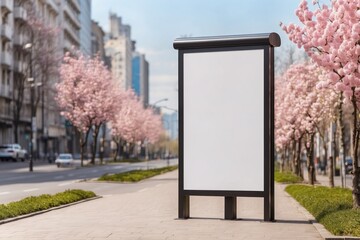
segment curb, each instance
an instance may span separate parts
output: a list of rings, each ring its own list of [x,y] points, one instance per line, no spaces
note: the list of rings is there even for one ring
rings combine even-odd
[[[283,184],[285,185],[280,184],[286,196],[288,196],[296,207],[305,217],[316,229],[324,240],[360,240],[360,238],[359,237],[347,236],[336,236],[331,234],[322,224],[318,223],[311,213],[310,213],[299,203],[290,195],[285,191],[285,187],[288,185]]]
[[[16,221],[27,218],[42,214],[52,211],[57,210],[68,207],[78,204],[102,198],[102,196],[96,196],[91,198],[90,198],[67,204],[51,208],[44,210],[39,211],[15,217],[6,219],[0,221],[0,225]]]

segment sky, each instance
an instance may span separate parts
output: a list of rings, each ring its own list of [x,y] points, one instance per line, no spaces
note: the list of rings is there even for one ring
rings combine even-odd
[[[281,55],[291,44],[279,26],[279,22],[289,23],[298,21],[294,12],[301,0],[175,0],[92,0],[92,18],[99,23],[105,32],[109,32],[109,12],[115,13],[122,18],[123,24],[129,24],[132,28],[131,38],[136,41],[137,50],[145,54],[150,66],[150,104],[154,103],[167,97],[168,101],[159,102],[158,106],[163,106],[173,109],[178,109],[177,64],[177,52],[173,47],[173,41],[179,37],[188,37],[211,36],[277,32],[282,40],[282,46],[276,50],[275,54]],[[164,112],[172,113],[170,109]]]

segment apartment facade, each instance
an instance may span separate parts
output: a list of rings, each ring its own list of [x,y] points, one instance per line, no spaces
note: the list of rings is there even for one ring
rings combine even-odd
[[[58,15],[59,11],[57,3],[53,0],[35,0],[31,1],[11,0],[1,0],[1,42],[1,57],[0,104],[0,144],[11,143],[17,142],[29,151],[31,130],[31,110],[30,87],[29,78],[33,79],[35,83],[40,84],[45,88],[45,84],[40,83],[41,73],[35,69],[31,72],[30,64],[34,57],[34,49],[37,45],[31,41],[35,41],[35,34],[27,24],[30,14],[35,14],[42,20],[52,27],[57,27],[58,23]],[[35,148],[44,137],[45,128],[44,126],[45,112],[50,113],[43,106],[48,96],[42,96],[40,103],[36,109],[37,117],[33,122],[36,127],[35,136],[37,140],[34,144]],[[47,90],[38,88],[34,91],[39,95]],[[30,49],[25,49],[26,44],[30,46]],[[48,133],[49,128],[45,131]]]
[[[80,28],[81,30],[80,13],[81,9],[78,0],[57,0],[58,5],[60,10],[59,13],[59,21],[60,25],[59,26],[61,30],[59,35],[60,41],[60,46],[59,44],[60,50],[64,53],[70,51],[74,48],[76,49],[80,49]]]
[[[91,55],[91,0],[81,0],[81,6],[78,0],[0,0],[1,9],[0,30],[1,37],[0,58],[0,144],[19,142],[24,149],[30,150],[30,134],[35,125],[34,137],[36,141],[34,145],[39,158],[45,157],[50,154],[69,151],[73,149],[74,141],[71,141],[73,134],[72,128],[67,125],[64,119],[60,115],[54,97],[54,86],[58,79],[57,75],[50,74],[45,77],[35,69],[34,64],[30,64],[34,57],[36,49],[32,48],[26,50],[25,46],[35,40],[34,35],[27,24],[30,14],[34,14],[49,26],[59,29],[56,39],[54,54],[61,60],[62,55],[74,47],[82,50],[86,54]],[[36,111],[36,119],[31,127],[31,106],[29,78],[37,83],[34,92],[39,99]],[[14,124],[16,119],[14,111],[21,96],[23,97],[19,120]],[[15,124],[18,138],[15,140]],[[84,24],[84,30],[81,34],[82,24]],[[82,9],[84,14],[80,16]]]
[[[11,104],[12,104],[13,86],[13,62],[12,41],[14,33],[14,4],[13,0],[9,0],[5,1],[0,1],[1,9],[0,30],[1,36],[0,59],[1,64],[0,65],[1,76],[0,87],[0,143],[7,143],[7,141],[12,141],[13,137],[12,128],[12,122],[13,120]],[[17,8],[17,12],[19,11]]]

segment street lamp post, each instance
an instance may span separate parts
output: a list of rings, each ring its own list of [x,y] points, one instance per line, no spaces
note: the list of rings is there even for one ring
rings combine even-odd
[[[162,99],[161,99],[153,103],[148,105],[153,111],[154,112],[155,112],[159,113],[156,108],[158,107],[156,105],[161,102],[168,101],[168,98],[164,98]],[[159,109],[161,106],[158,108]]]
[[[34,131],[36,131],[36,118],[34,122],[34,115],[35,117],[34,110],[34,83],[31,83],[30,89],[31,113],[31,136],[30,153],[30,157],[29,170],[30,172],[33,171],[33,166],[34,148],[34,143],[35,145],[34,136]],[[34,81],[32,78],[32,82]]]
[[[34,81],[33,74],[32,59],[33,55],[32,57],[33,44],[31,43],[26,43],[24,47],[25,50],[30,50],[30,62],[29,60],[30,68],[30,78],[29,76],[28,81],[30,84],[30,95],[31,115],[31,133],[30,149],[30,154],[29,171],[31,172],[33,171],[33,167],[34,141],[34,134],[33,134],[36,123],[33,118],[34,118],[34,105],[33,107],[34,99]]]
[[[36,121],[36,111],[34,101],[35,103],[35,87],[39,87],[43,84],[41,83],[36,84],[35,81],[33,73],[33,64],[32,60],[33,56],[32,51],[33,53],[33,44],[31,43],[26,43],[23,48],[26,50],[30,50],[30,62],[29,60],[30,68],[30,76],[28,79],[28,81],[30,85],[30,98],[31,118],[31,130],[30,137],[31,135],[30,148],[30,154],[29,171],[32,172],[33,170],[34,150],[35,150],[34,146],[36,146],[36,139],[34,136],[34,132],[35,134],[37,130]]]
[[[164,101],[168,101],[168,98],[164,98],[162,99],[161,99],[152,104],[150,104],[154,107],[156,107],[156,103],[157,104]]]

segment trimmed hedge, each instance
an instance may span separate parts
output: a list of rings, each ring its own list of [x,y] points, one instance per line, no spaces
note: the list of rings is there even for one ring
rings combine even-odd
[[[13,202],[6,204],[0,204],[0,221],[5,219],[36,212],[49,209],[55,207],[79,201],[84,199],[91,198],[96,196],[96,194],[90,191],[79,190],[75,189],[76,190],[67,190],[63,192],[53,195],[45,194],[38,196],[33,196],[25,198],[19,201]]]
[[[102,176],[97,180],[101,181],[106,181],[127,182],[137,182],[142,180],[148,178],[174,170],[178,168],[178,166],[169,166],[171,167],[166,167],[154,169],[144,170],[135,170],[127,172],[115,174],[106,174]]]
[[[281,183],[298,183],[302,182],[302,179],[298,176],[297,176],[291,172],[283,172],[275,171],[275,181]]]
[[[332,188],[321,186],[295,185],[290,185],[286,187],[286,191],[311,213],[319,223],[323,224],[325,228],[335,235],[343,235],[360,236],[360,210],[352,209],[352,194],[350,189],[336,188]]]

